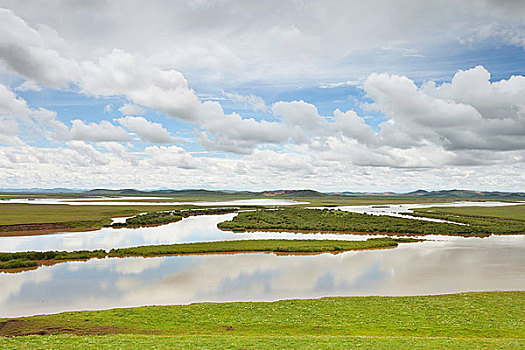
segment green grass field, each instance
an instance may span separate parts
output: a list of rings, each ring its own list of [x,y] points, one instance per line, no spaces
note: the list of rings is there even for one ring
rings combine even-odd
[[[183,306],[159,306],[86,312],[71,312],[7,320],[1,319],[0,336],[20,335],[13,338],[0,338],[0,348],[48,349],[141,348],[226,348],[235,349],[248,348],[263,349],[286,348],[350,348],[389,349],[393,348],[440,349],[516,349],[525,347],[525,292],[485,292],[432,296],[410,297],[344,297],[309,300],[291,300],[268,303],[253,302],[243,303],[202,303]]]
[[[525,344],[523,340],[515,339],[468,339],[444,337],[433,338],[409,337],[348,337],[344,336],[330,337],[306,336],[210,336],[166,336],[132,335],[81,336],[68,335],[32,336],[0,339],[0,346],[7,350],[18,350],[78,349],[85,350],[114,349],[230,349],[234,350],[243,349],[366,349],[382,350],[401,349],[435,349],[439,350],[460,349],[485,349],[489,350],[522,349]]]

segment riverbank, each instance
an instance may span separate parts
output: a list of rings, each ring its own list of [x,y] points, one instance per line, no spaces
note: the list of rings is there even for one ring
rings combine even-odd
[[[92,349],[104,347],[131,348],[157,347],[164,348],[206,347],[213,348],[353,348],[357,347],[387,349],[396,346],[403,348],[453,348],[512,349],[525,347],[525,331],[523,327],[525,316],[525,292],[485,292],[413,297],[344,297],[270,302],[204,303],[179,306],[157,306],[97,311],[72,312],[12,319],[0,319],[0,347],[41,349],[48,348],[73,348]]]

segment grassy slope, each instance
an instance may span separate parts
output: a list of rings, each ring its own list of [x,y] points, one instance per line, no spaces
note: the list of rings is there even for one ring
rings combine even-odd
[[[55,347],[67,348],[74,345],[84,348],[123,346],[136,348],[158,346],[162,348],[177,347],[254,348],[299,347],[304,348],[333,347],[344,348],[361,346],[368,348],[414,347],[419,348],[523,348],[525,344],[525,292],[489,292],[417,297],[345,297],[310,300],[292,300],[269,303],[204,303],[182,306],[160,306],[87,312],[73,312],[16,319],[4,325],[0,331],[0,335],[69,333],[78,335],[111,333],[126,334],[102,337],[74,336],[0,338],[0,347],[21,346],[38,348]]]

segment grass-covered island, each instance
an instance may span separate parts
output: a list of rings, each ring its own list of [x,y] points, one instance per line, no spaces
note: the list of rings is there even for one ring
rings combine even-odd
[[[108,253],[103,250],[85,250],[68,252],[62,251],[0,253],[0,270],[31,268],[41,265],[50,264],[72,260],[111,257],[176,255],[190,254],[223,253],[238,253],[261,252],[294,254],[292,253],[320,253],[329,252],[334,253],[352,250],[394,248],[401,242],[411,242],[415,240],[407,239],[376,238],[363,241],[325,240],[286,240],[282,239],[262,240],[242,240],[210,242],[188,243],[165,245],[142,246],[129,248],[113,249]]]
[[[224,349],[326,348],[335,349],[397,349],[521,349],[525,347],[525,292],[485,292],[430,296],[396,297],[343,297],[302,300],[287,300],[268,303],[263,302],[209,303],[175,306],[157,306],[99,311],[70,312],[13,319],[0,319],[0,349],[80,349],[121,348],[142,349],[146,348],[167,349],[201,348]]]
[[[328,209],[285,208],[277,210],[261,210],[245,212],[241,212],[231,220],[219,223],[218,227],[223,230],[242,231],[258,230],[263,231],[286,231],[372,233],[409,234],[420,234],[475,235],[484,236],[494,233],[525,233],[525,221],[494,220],[490,222],[479,219],[471,221],[466,225],[425,221],[405,218],[354,213]],[[447,215],[446,220],[454,221],[454,217]]]

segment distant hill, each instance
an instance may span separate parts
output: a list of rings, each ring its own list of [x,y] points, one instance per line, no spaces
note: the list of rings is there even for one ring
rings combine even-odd
[[[221,190],[191,189],[176,190],[172,189],[147,190],[127,189],[102,189],[84,190],[60,188],[47,189],[35,188],[29,189],[0,189],[1,193],[26,194],[68,194],[79,193],[90,196],[155,196],[178,197],[200,197],[251,198],[264,197],[287,198],[307,198],[330,197],[346,197],[415,198],[469,199],[482,199],[503,200],[507,199],[520,200],[525,200],[525,193],[521,192],[478,191],[454,189],[450,190],[427,191],[422,189],[406,193],[382,192],[377,193],[369,192],[349,192],[349,191],[325,193],[309,189],[297,190],[277,190],[257,192],[245,191]]]
[[[306,190],[285,190],[269,191],[261,192],[260,195],[267,197],[278,197],[283,198],[287,197],[300,198],[304,198],[325,197],[330,195],[313,190],[310,190],[304,189]]]
[[[201,189],[193,189],[173,190],[167,189],[146,191],[142,191],[134,189],[122,189],[118,190],[102,189],[93,189],[95,190],[86,191],[85,194],[92,195],[109,195],[113,196],[124,195],[136,195],[141,196],[150,195],[164,195],[172,197],[175,196],[195,196],[202,197],[211,196],[215,197],[220,196],[231,196],[268,197],[291,198],[302,198],[323,197],[330,196],[327,194],[312,190],[281,190],[257,192],[243,191],[216,191]]]
[[[85,194],[92,195],[131,195],[129,196],[138,195],[201,195],[206,194],[217,193],[214,191],[210,191],[201,189],[199,190],[173,190],[167,189],[146,191],[133,189],[121,189],[117,190],[105,189],[95,189],[85,192]]]
[[[420,190],[412,192],[406,194],[407,197],[415,197],[438,198],[454,198],[477,199],[504,199],[521,198],[525,199],[525,193],[509,192],[499,192],[495,191],[491,192],[453,189],[453,190],[428,191]]]
[[[51,194],[72,193],[81,193],[85,191],[86,190],[78,189],[56,188],[47,189],[41,188],[16,189],[9,188],[11,189],[0,189],[1,194],[2,193],[47,193]]]
[[[381,197],[412,198],[416,197],[421,198],[432,198],[455,199],[502,199],[500,200],[509,199],[521,199],[525,200],[525,193],[519,192],[478,191],[466,190],[459,190],[455,189],[451,190],[427,191],[422,189],[416,191],[405,193],[384,192],[380,193],[358,192],[341,192],[331,193],[334,195],[339,195],[349,197]]]
[[[407,193],[406,195],[411,196],[425,196],[429,194],[429,192],[425,190],[418,190],[416,191]]]
[[[84,192],[84,194],[90,195],[119,196],[164,196],[175,197],[179,196],[184,197],[202,197],[233,196],[257,196],[257,192],[237,191],[217,191],[201,189],[192,189],[174,190],[170,189],[152,190],[145,191],[133,189],[121,189],[117,190],[105,189],[95,189]]]

